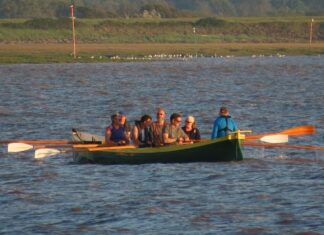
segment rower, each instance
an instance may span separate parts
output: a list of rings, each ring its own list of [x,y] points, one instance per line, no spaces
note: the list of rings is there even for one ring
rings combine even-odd
[[[166,126],[163,131],[163,136],[164,144],[183,144],[184,142],[188,142],[190,141],[188,136],[185,133],[180,126],[182,119],[181,115],[177,113],[173,113],[170,117],[170,123],[167,125]]]
[[[150,132],[150,126],[152,121],[152,117],[146,114],[141,117],[141,120],[137,121],[135,121],[135,125],[133,129],[133,133],[132,134],[134,145],[140,147],[150,147],[152,146],[152,142]]]
[[[127,144],[129,143],[129,139],[127,137],[125,133],[125,128],[120,123],[120,118],[118,114],[115,114],[111,116],[111,121],[112,121],[111,125],[108,126],[105,131],[105,143],[109,145],[122,145]]]
[[[230,133],[235,131],[237,130],[237,126],[235,122],[229,114],[229,111],[227,107],[221,107],[219,111],[219,115],[214,122],[213,129],[211,137],[212,139],[216,138],[223,137],[230,134]]]

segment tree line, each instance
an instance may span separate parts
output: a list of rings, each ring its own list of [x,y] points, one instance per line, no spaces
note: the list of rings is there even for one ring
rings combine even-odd
[[[308,15],[324,15],[324,0],[0,0],[0,18],[38,18],[65,17],[69,17],[69,5],[74,4],[76,17],[81,18],[144,17],[157,17],[166,18],[202,16],[255,16]]]

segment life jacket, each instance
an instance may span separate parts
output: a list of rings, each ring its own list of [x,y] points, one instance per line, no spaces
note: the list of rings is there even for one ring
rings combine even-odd
[[[221,118],[225,118],[226,124],[227,125],[223,128],[218,130],[218,134],[219,133],[223,131],[225,131],[226,135],[227,135],[231,132],[233,132],[233,130],[229,128],[228,123],[228,119],[232,118],[230,117],[232,116],[221,116]]]
[[[150,129],[149,127],[143,128],[145,129],[140,128],[140,123],[141,125],[140,121],[135,121],[135,126],[137,127],[139,131],[138,135],[138,139],[140,143],[141,146],[149,146],[148,142],[151,141]]]
[[[182,129],[189,138],[191,140],[195,140],[200,139],[200,134],[199,136],[198,129],[196,128],[194,128],[190,131],[186,131],[185,125],[183,128],[182,126]]]

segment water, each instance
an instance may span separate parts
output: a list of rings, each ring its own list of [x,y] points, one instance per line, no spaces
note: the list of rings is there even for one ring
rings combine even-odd
[[[324,159],[323,152],[302,150],[250,148],[243,149],[246,160],[241,162],[221,163],[161,164],[126,166],[82,165],[73,163],[69,153],[41,160],[33,160],[33,151],[9,155],[3,145],[0,149],[0,234],[296,234],[301,233],[324,234]],[[169,115],[174,112],[195,116],[203,137],[209,137],[214,119],[220,106],[227,105],[241,129],[251,129],[256,133],[281,130],[299,125],[311,124],[317,127],[316,135],[289,139],[292,144],[323,145],[324,141],[324,80],[324,57],[217,58],[146,63],[23,65],[0,65],[0,139],[69,139],[71,127],[101,134],[109,121],[109,116],[116,111],[122,111],[128,115],[129,120],[134,120],[146,113],[153,115],[156,107],[163,106]]]

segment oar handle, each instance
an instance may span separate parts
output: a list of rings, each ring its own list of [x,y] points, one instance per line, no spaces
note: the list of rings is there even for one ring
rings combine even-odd
[[[236,131],[230,133],[252,133],[252,130],[238,130]]]

